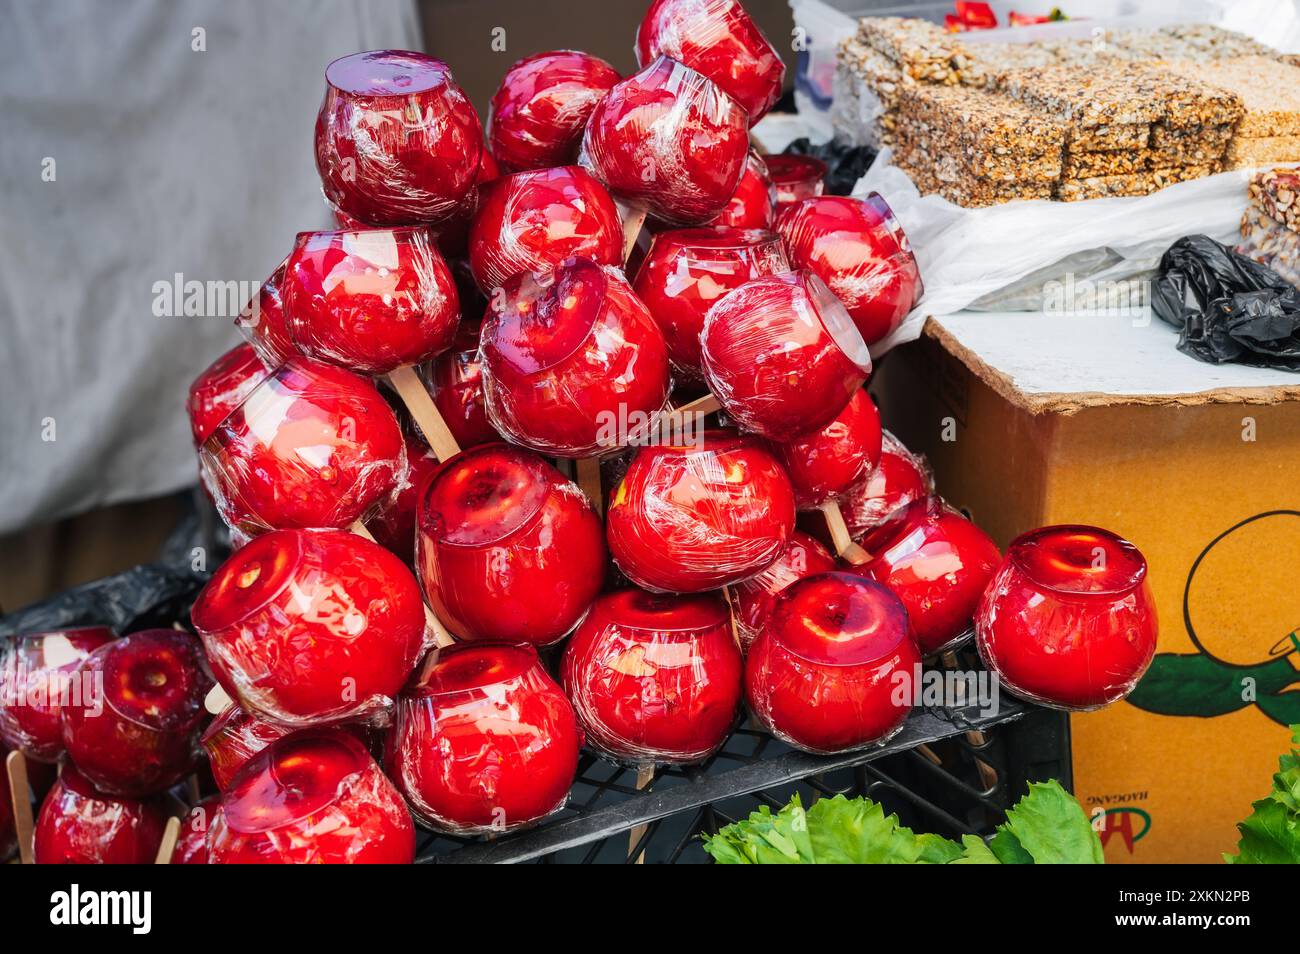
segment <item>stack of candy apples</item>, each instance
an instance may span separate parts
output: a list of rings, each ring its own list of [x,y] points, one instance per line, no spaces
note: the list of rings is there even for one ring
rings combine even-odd
[[[823,196],[815,165],[784,163],[781,194],[748,133],[781,94],[782,59],[736,0],[654,0],[635,37],[640,70],[625,79],[601,59],[575,51],[542,52],[512,65],[493,99],[485,131],[445,63],[411,51],[362,52],[331,62],[315,131],[315,162],[338,228],[301,234],[239,321],[248,338],[194,381],[188,403],[202,479],[236,545],[197,598],[187,631],[82,631],[28,635],[5,647],[0,739],[32,761],[66,763],[35,824],[36,861],[152,861],[166,818],[162,795],[194,772],[201,752],[210,762],[172,858],[180,863],[412,862],[416,827],[460,835],[499,834],[536,824],[564,807],[582,750],[637,767],[706,761],[746,715],[784,743],[818,754],[876,747],[902,729],[912,704],[898,686],[969,638],[1016,694],[1075,710],[1109,704],[1129,692],[1154,653],[1155,625],[1141,553],[1116,535],[1091,527],[1044,527],[1013,542],[1005,558],[986,533],[936,496],[928,465],[885,430],[867,389],[872,347],[894,331],[922,294],[916,259],[885,199]],[[79,704],[28,705],[35,688],[75,673],[91,690]]]

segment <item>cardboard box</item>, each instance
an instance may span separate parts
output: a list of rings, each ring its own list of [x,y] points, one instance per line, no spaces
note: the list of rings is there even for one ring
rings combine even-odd
[[[1148,314],[1118,318],[964,313],[928,321],[921,339],[888,353],[871,385],[887,425],[909,446],[930,456],[941,494],[965,510],[1003,546],[1021,532],[1046,524],[1080,523],[1104,526],[1133,541],[1145,553],[1161,622],[1157,658],[1131,698],[1102,711],[1071,716],[1075,792],[1089,813],[1103,813],[1108,862],[1217,862],[1237,845],[1235,825],[1266,792],[1290,736],[1286,724],[1300,722],[1300,376],[1261,369],[1205,365],[1175,351],[1176,333]]]

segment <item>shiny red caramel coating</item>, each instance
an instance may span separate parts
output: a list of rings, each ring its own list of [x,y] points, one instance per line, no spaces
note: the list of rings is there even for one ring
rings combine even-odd
[[[339,729],[312,729],[296,732],[271,744],[245,764],[223,796],[221,807],[209,834],[209,862],[216,864],[409,864],[414,860],[415,829],[402,798],[359,741]]]
[[[208,864],[208,838],[216,815],[220,810],[220,795],[215,795],[204,799],[194,806],[181,824],[177,840],[170,860],[170,864]]]
[[[463,449],[485,443],[500,441],[501,437],[488,420],[483,393],[482,364],[479,358],[479,342],[478,325],[467,325],[462,321],[461,332],[452,348],[437,357],[428,367],[424,379],[439,412],[458,445]]]
[[[489,831],[508,831],[536,822],[563,807],[576,771],[581,740],[573,710],[561,689],[546,672],[533,649],[525,645],[486,642],[460,645],[440,650],[417,684],[399,699],[396,718],[386,742],[385,765],[416,816],[433,829],[464,834]]]
[[[585,731],[588,745],[615,759],[643,763],[686,764],[701,761],[721,747],[733,725],[741,696],[742,657],[735,643],[725,603],[715,595],[654,594],[639,590],[625,590],[601,596],[567,645],[562,664],[562,682]]]
[[[797,506],[801,509],[812,509],[845,493],[870,474],[880,460],[882,445],[882,432],[878,410],[865,390],[859,389],[844,408],[828,425],[800,436],[792,441],[775,445],[795,490]]]
[[[208,757],[211,774],[219,790],[223,791],[228,788],[236,773],[254,755],[270,744],[294,731],[292,727],[266,721],[245,711],[237,705],[231,704],[207,726],[200,741]]]
[[[499,177],[502,173],[498,165],[487,150],[482,149],[473,187],[470,192],[450,217],[439,222],[434,228],[438,248],[451,266],[451,260],[464,258],[468,249],[468,238],[471,222],[478,209],[484,185]],[[461,306],[463,314],[479,314],[482,310],[466,308],[468,301],[461,290]],[[457,287],[460,291],[463,283],[457,280]],[[350,227],[340,222],[340,227]]]
[[[153,798],[144,800],[116,797],[97,791],[74,765],[67,764],[42,803],[35,827],[34,847],[36,864],[153,864],[160,845],[166,821],[166,814],[161,800]]]
[[[390,704],[414,668],[424,645],[424,613],[418,583],[402,561],[384,548],[351,532],[284,530],[264,534],[232,554],[198,595],[191,618],[203,640],[214,674],[224,689],[246,710],[269,720],[296,726],[375,716]]]
[[[636,47],[639,64],[643,66],[661,55],[666,55],[705,75],[745,109],[751,126],[759,121],[780,98],[785,70],[783,61],[768,39],[736,0],[653,0],[637,31]]]
[[[822,195],[828,168],[825,162],[813,156],[790,154],[781,154],[764,157],[777,197],[777,215],[787,206],[804,199]]]
[[[729,587],[726,592],[733,616],[737,635],[742,651],[747,651],[765,625],[777,597],[791,583],[808,576],[833,571],[836,567],[835,559],[829,550],[811,536],[796,530],[777,559],[761,572]]]
[[[545,273],[516,275],[492,299],[481,336],[483,388],[488,417],[495,429],[510,441],[548,455],[577,458],[595,456],[618,447],[638,424],[644,424],[664,407],[669,389],[669,353],[661,330],[618,269],[575,257]]]
[[[776,218],[776,193],[763,158],[751,149],[747,157],[745,168],[740,181],[728,204],[718,216],[709,223],[714,226],[753,229],[772,229]]]
[[[702,363],[711,390],[728,414],[743,428],[780,441],[824,426],[837,416],[872,371],[869,351],[843,307],[815,274],[805,271],[758,277],[721,298],[707,313],[701,337]]]
[[[271,371],[263,363],[249,343],[241,343],[225,353],[196,378],[189,388],[187,406],[195,447],[200,446],[210,435],[217,425],[223,421]]]
[[[473,187],[483,140],[482,129],[474,109],[443,62],[419,53],[387,50],[356,53],[331,62],[325,71],[326,93],[317,117],[315,132],[316,164],[327,200],[351,218],[372,225],[410,225],[435,223],[452,215]]]
[[[224,520],[250,534],[273,528],[347,527],[394,493],[407,473],[402,437],[395,415],[371,382],[352,372],[305,358],[293,358],[264,381],[221,423],[200,450],[200,459]]]
[[[707,310],[724,295],[756,277],[788,271],[789,265],[780,237],[770,231],[717,227],[703,227],[657,232],[633,282],[633,289],[662,329],[675,370],[694,380],[702,380],[700,338]]]
[[[163,792],[190,773],[198,759],[198,740],[204,719],[203,700],[212,684],[203,667],[201,646],[193,635],[172,629],[144,630],[106,644],[95,650],[82,664],[80,674],[89,674],[96,690],[65,701],[61,709],[63,743],[67,753],[91,784],[106,794],[136,798]]]
[[[1134,545],[1105,529],[1083,526],[1055,526],[1033,530],[1011,542],[1006,558],[986,590],[976,617],[977,646],[986,666],[1015,694],[1049,706],[1079,711],[1097,708],[1123,699],[1136,685],[1154,657],[1158,631],[1157,613],[1148,582],[1146,560]]]
[[[77,673],[81,663],[100,647],[117,638],[108,627],[86,627],[73,629],[20,635],[0,642],[0,740],[5,746],[23,752],[28,759],[44,762],[56,762],[64,752],[60,711],[65,702],[95,692],[94,684]]]
[[[905,234],[884,200],[874,193],[865,200],[833,196],[804,199],[781,210],[776,227],[783,238],[794,266],[815,271],[843,304],[868,345],[878,342],[898,328],[921,294],[920,272]]]
[[[450,347],[460,314],[456,286],[428,228],[364,229],[299,233],[288,263],[282,291],[290,336],[300,351],[309,357],[377,376],[427,359]]]
[[[538,53],[520,60],[509,68],[492,98],[487,123],[488,142],[492,154],[507,170],[518,171],[560,166],[575,162],[587,120],[595,106],[622,78],[607,61],[578,51],[561,50]]]
[[[289,336],[281,291],[288,262],[287,256],[262,285],[257,295],[247,304],[235,322],[241,333],[267,366],[274,368],[298,352]]]
[[[908,631],[908,615],[899,600],[887,588],[845,573],[824,573],[793,582],[778,596],[766,625],[748,652],[745,674],[746,697],[754,718],[772,734],[794,746],[816,753],[841,752],[884,742],[900,728],[911,710],[911,683],[921,664],[921,653]]]
[[[546,271],[574,255],[606,265],[622,266],[623,229],[616,206],[604,187],[586,170],[573,165],[518,173],[498,178],[483,189],[479,207],[470,227],[469,260],[476,282],[487,293],[503,284],[518,273]]]
[[[629,579],[644,589],[674,592],[698,592],[732,584],[761,571],[777,558],[788,542],[794,527],[794,499],[789,480],[773,455],[756,440],[721,430],[704,432],[694,445],[655,445],[639,450],[609,501],[606,526],[608,545],[618,567]]]
[[[606,555],[600,519],[577,485],[532,452],[503,444],[487,444],[467,451],[447,462],[428,484],[418,510],[417,567],[430,605],[452,633],[462,639],[509,640],[545,646],[559,641],[576,626],[603,585]]]
[[[874,469],[845,493],[838,502],[852,538],[859,540],[888,520],[891,515],[914,501],[930,495],[934,489],[931,471],[924,457],[912,453],[888,431],[882,431],[882,445],[880,457]]]
[[[579,161],[601,180],[615,197],[631,205],[645,208],[654,216],[672,224],[686,225],[707,223],[725,209],[741,180],[749,147],[745,111],[704,76],[671,59],[662,56],[631,77],[616,85],[592,112],[585,131]]]
[[[438,468],[439,462],[422,437],[408,432],[403,432],[408,467],[407,477],[395,496],[373,517],[366,522],[367,529],[379,544],[398,556],[406,563],[413,564],[415,557],[415,541],[416,513],[423,488]]]
[[[868,538],[863,544],[874,556],[868,564],[849,570],[888,586],[904,604],[920,648],[927,656],[946,650],[966,636],[984,590],[1002,558],[996,546],[983,530],[935,498],[925,498],[911,504],[887,526],[887,540]]]

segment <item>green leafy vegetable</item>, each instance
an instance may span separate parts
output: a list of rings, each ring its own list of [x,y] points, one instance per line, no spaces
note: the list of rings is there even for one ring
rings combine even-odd
[[[1253,813],[1237,825],[1241,836],[1236,855],[1225,855],[1225,862],[1239,864],[1300,864],[1300,749],[1292,749],[1279,759],[1279,772],[1273,776],[1273,790],[1268,796],[1253,803]],[[1290,726],[1295,744],[1300,744],[1300,724]]]

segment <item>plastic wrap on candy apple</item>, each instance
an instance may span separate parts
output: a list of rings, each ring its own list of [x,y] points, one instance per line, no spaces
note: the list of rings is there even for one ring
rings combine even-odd
[[[881,455],[882,433],[878,411],[865,389],[859,389],[841,412],[828,425],[775,446],[795,489],[797,507],[803,510],[814,509],[846,493],[875,469]]]
[[[968,638],[973,618],[983,593],[1002,558],[996,546],[983,530],[935,497],[917,500],[864,540],[863,545],[873,557],[869,563],[848,570],[888,586],[904,603],[918,644],[926,656],[943,652]]]
[[[766,156],[765,160],[777,197],[777,215],[786,207],[801,200],[822,195],[824,190],[824,180],[828,171],[826,163],[816,157],[786,153]]]
[[[882,431],[882,445],[880,457],[874,469],[839,498],[840,508],[852,537],[859,541],[895,513],[909,504],[932,494],[934,489],[933,474],[924,456],[912,453],[888,431]]]
[[[651,593],[631,588],[601,596],[566,647],[561,668],[563,685],[584,729],[588,746],[615,760],[632,763],[690,764],[707,758],[721,747],[733,727],[741,695],[742,656],[736,645],[726,604],[715,594],[684,595]]]
[[[218,424],[226,418],[271,371],[262,361],[249,343],[241,343],[221,356],[192,382],[188,391],[187,406],[195,447],[201,446]]]
[[[268,367],[276,367],[298,352],[289,335],[284,310],[281,290],[288,262],[287,256],[261,286],[258,293],[247,303],[235,322],[241,333]]]
[[[517,274],[545,271],[576,255],[603,265],[622,266],[623,229],[616,205],[603,185],[582,167],[571,165],[505,175],[485,187],[470,229],[468,250],[471,269],[480,288],[489,293]]]
[[[777,597],[765,627],[751,647],[746,659],[745,688],[748,705],[756,720],[773,735],[801,749],[816,753],[844,752],[883,743],[900,730],[911,709],[914,694],[912,683],[921,663],[921,653],[909,631],[907,610],[888,588],[853,575],[835,572],[813,575],[790,584]]]
[[[468,253],[468,239],[471,222],[479,207],[485,186],[504,173],[485,147],[481,152],[473,187],[452,215],[438,223],[434,229],[438,249],[450,265],[452,259],[465,257]],[[466,300],[462,297],[462,314],[475,314],[482,310],[466,308]],[[457,280],[458,291],[462,284]]]
[[[619,269],[574,257],[544,273],[514,275],[491,300],[481,337],[483,391],[489,422],[508,440],[547,455],[574,458],[590,457],[612,452],[653,421],[665,405],[670,385],[668,349],[662,332]]]
[[[1076,711],[1092,710],[1121,700],[1132,691],[1152,661],[1157,643],[1157,612],[1148,583],[1146,559],[1133,544],[1104,529],[1085,526],[1055,526],[1036,529],[1015,539],[985,592],[976,617],[976,645],[985,664],[1016,695],[1052,707]]]
[[[315,125],[315,159],[326,199],[345,214],[361,222],[386,226],[435,223],[451,216],[473,187],[483,141],[482,129],[474,109],[453,78],[446,63],[420,53],[388,50],[357,53],[332,61],[325,71],[326,91]]]
[[[366,527],[378,543],[401,558],[404,563],[413,565],[415,557],[415,541],[416,513],[423,488],[438,468],[439,462],[422,437],[415,433],[415,425],[411,425],[403,432],[408,466],[406,479],[394,497],[367,522]]]
[[[636,44],[638,62],[643,66],[662,54],[684,63],[708,77],[744,108],[750,125],[757,123],[772,107],[781,95],[785,67],[780,55],[737,0],[653,0],[637,31]]]
[[[91,691],[71,694],[60,707],[64,748],[89,781],[105,794],[136,798],[162,792],[192,772],[199,756],[198,740],[204,719],[203,700],[212,683],[204,668],[202,648],[195,636],[169,628],[140,631],[99,647],[83,661],[77,673],[79,685],[91,685]]]
[[[654,235],[648,252],[635,274],[633,289],[663,331],[675,372],[690,381],[702,382],[700,337],[707,311],[720,298],[754,278],[789,271],[789,264],[780,237],[770,231],[721,227],[702,227],[661,231]]]
[[[566,165],[575,161],[587,120],[595,106],[621,79],[619,73],[606,61],[586,53],[569,50],[541,52],[519,60],[507,71],[491,101],[487,124],[488,145],[496,159],[510,172]]]
[[[479,349],[479,325],[463,323],[454,346],[423,367],[422,376],[439,412],[461,449],[503,440],[488,420],[483,392],[482,371]]]
[[[248,712],[274,722],[297,727],[357,719],[382,720],[425,647],[425,623],[419,584],[400,558],[379,545],[351,532],[286,530],[264,534],[230,556],[200,593],[192,611],[192,622],[202,638],[212,669],[223,688]]]
[[[606,552],[600,519],[578,486],[533,452],[505,444],[488,444],[467,450],[442,466],[426,487],[417,515],[417,567],[430,604],[451,632],[462,639],[519,641],[545,647],[560,640],[578,624],[603,585]]]
[[[347,527],[390,499],[406,478],[406,463],[401,431],[394,413],[370,380],[343,369],[304,358],[292,358],[264,381],[219,425],[200,450],[200,461],[222,517],[232,527],[254,534],[273,528]]]
[[[788,542],[794,527],[794,498],[789,479],[771,452],[756,439],[724,430],[703,431],[690,444],[645,446],[637,452],[610,499],[606,517],[607,541],[613,558],[626,577],[644,589],[666,592],[700,592],[736,583],[763,570],[777,558]]]
[[[273,742],[293,732],[293,727],[268,721],[246,711],[235,704],[230,704],[205,729],[200,741],[208,757],[211,774],[219,790],[226,791],[236,773],[254,755]]]
[[[61,708],[68,701],[88,696],[95,691],[94,682],[79,674],[80,665],[93,651],[117,638],[108,627],[94,626],[40,633],[22,634],[0,642],[0,743],[23,753],[28,759],[44,762],[56,762],[64,752],[61,722]]]
[[[161,799],[154,797],[143,799],[112,796],[96,789],[76,766],[70,763],[64,765],[62,772],[42,803],[36,823],[34,837],[35,860],[36,864],[149,864],[154,863],[166,822],[166,813]]]
[[[204,799],[194,806],[182,821],[171,859],[170,864],[208,864],[208,840],[216,815],[220,810],[220,795],[215,795]]]
[[[358,740],[340,729],[321,728],[298,731],[269,745],[242,767],[223,796],[209,836],[209,864],[410,864],[415,858],[415,828],[401,796]]]
[[[805,577],[835,570],[836,562],[831,552],[814,538],[796,529],[792,534],[788,544],[775,561],[759,573],[728,587],[726,593],[742,653],[746,652],[766,624],[777,596],[790,584]]]
[[[370,375],[380,375],[430,358],[451,346],[460,312],[456,286],[428,228],[411,227],[299,233],[288,263],[283,290],[289,333],[299,350],[308,356]]]
[[[746,112],[703,75],[667,57],[661,57],[617,85],[597,104],[587,123],[578,161],[602,181],[614,197],[675,225],[706,224],[727,207],[741,180],[749,147]]]
[[[776,191],[768,173],[765,161],[758,153],[751,149],[747,157],[745,169],[738,185],[727,205],[709,224],[734,228],[773,229],[776,217]]]
[[[477,641],[436,651],[416,684],[401,697],[386,743],[385,765],[416,816],[434,830],[464,834],[511,831],[534,823],[563,808],[577,768],[581,737],[571,704],[528,645]]]
[[[834,196],[807,198],[783,208],[776,224],[795,267],[813,270],[842,302],[868,345],[874,344],[896,330],[921,295],[922,289],[918,266],[906,236],[889,206],[874,192],[864,200]]]
[[[861,387],[872,369],[869,351],[844,308],[816,275],[805,270],[758,277],[723,296],[708,310],[700,339],[703,369],[715,398],[742,428],[775,440],[785,440],[828,425]]]

